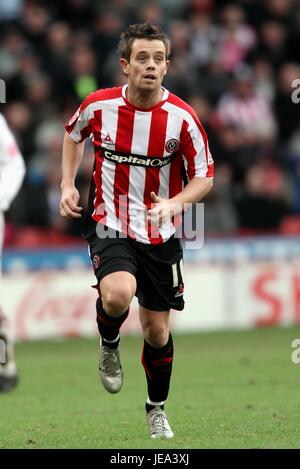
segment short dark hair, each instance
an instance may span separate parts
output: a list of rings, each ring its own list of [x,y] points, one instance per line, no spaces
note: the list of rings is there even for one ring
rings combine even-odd
[[[166,59],[168,59],[170,52],[170,47],[171,45],[169,37],[166,34],[159,26],[148,23],[139,24],[139,23],[137,24],[130,25],[126,31],[122,32],[117,50],[120,57],[126,59],[129,63],[132,50],[132,45],[135,39],[159,40],[163,42],[165,46],[166,52]]]

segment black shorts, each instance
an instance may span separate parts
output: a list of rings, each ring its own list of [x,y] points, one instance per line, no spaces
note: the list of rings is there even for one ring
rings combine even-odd
[[[137,283],[137,289],[136,294],[139,304],[144,307],[156,311],[163,311],[171,309],[179,310],[183,310],[184,306],[183,292],[184,288],[184,284],[182,274],[182,262],[183,254],[181,244],[179,239],[172,236],[169,240],[162,244],[156,245],[149,245],[135,241],[129,238],[120,237],[118,232],[108,229],[109,232],[114,234],[114,237],[98,238],[96,231],[96,223],[89,222],[89,229],[83,234],[89,244],[91,260],[98,283],[108,274],[119,271],[125,271],[129,272],[135,276]]]

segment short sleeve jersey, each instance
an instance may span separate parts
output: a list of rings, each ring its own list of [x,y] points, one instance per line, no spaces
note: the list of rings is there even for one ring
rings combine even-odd
[[[182,170],[187,176],[188,180],[198,177],[209,178],[213,177],[214,165],[210,152],[206,134],[194,110],[185,102],[164,88],[162,99],[156,106],[148,109],[141,109],[134,106],[126,99],[126,85],[119,87],[98,90],[90,94],[83,102],[65,127],[71,138],[78,143],[89,137],[93,143],[95,154],[95,161],[89,200],[89,212],[93,219],[140,242],[148,244],[159,244],[165,242],[176,230],[176,224],[173,218],[158,228],[151,226],[147,221],[147,211],[153,203],[151,196],[152,190],[160,197],[170,199],[183,189]]]

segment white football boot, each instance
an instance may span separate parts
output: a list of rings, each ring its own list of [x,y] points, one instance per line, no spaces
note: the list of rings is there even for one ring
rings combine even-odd
[[[7,332],[2,320],[0,318],[0,336],[2,352],[1,355],[3,355],[1,358],[2,363],[0,363],[0,392],[7,392],[16,386],[19,380],[15,359],[13,343]]]
[[[101,344],[102,340],[100,338],[100,351],[99,366],[100,378],[103,385],[106,390],[111,393],[115,393],[119,392],[122,386],[123,382],[123,373],[120,360],[119,347],[113,349]]]
[[[150,435],[151,438],[156,439],[169,439],[173,438],[174,434],[170,427],[166,413],[159,406],[155,406],[155,408],[151,410],[146,414]]]

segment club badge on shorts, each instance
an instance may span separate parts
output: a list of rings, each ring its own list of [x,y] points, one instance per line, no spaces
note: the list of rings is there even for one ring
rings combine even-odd
[[[184,285],[182,284],[180,284],[178,288],[176,293],[175,294],[175,298],[177,298],[183,296],[184,292]]]
[[[93,266],[94,270],[98,269],[100,265],[100,256],[98,255],[94,255],[92,261]]]

